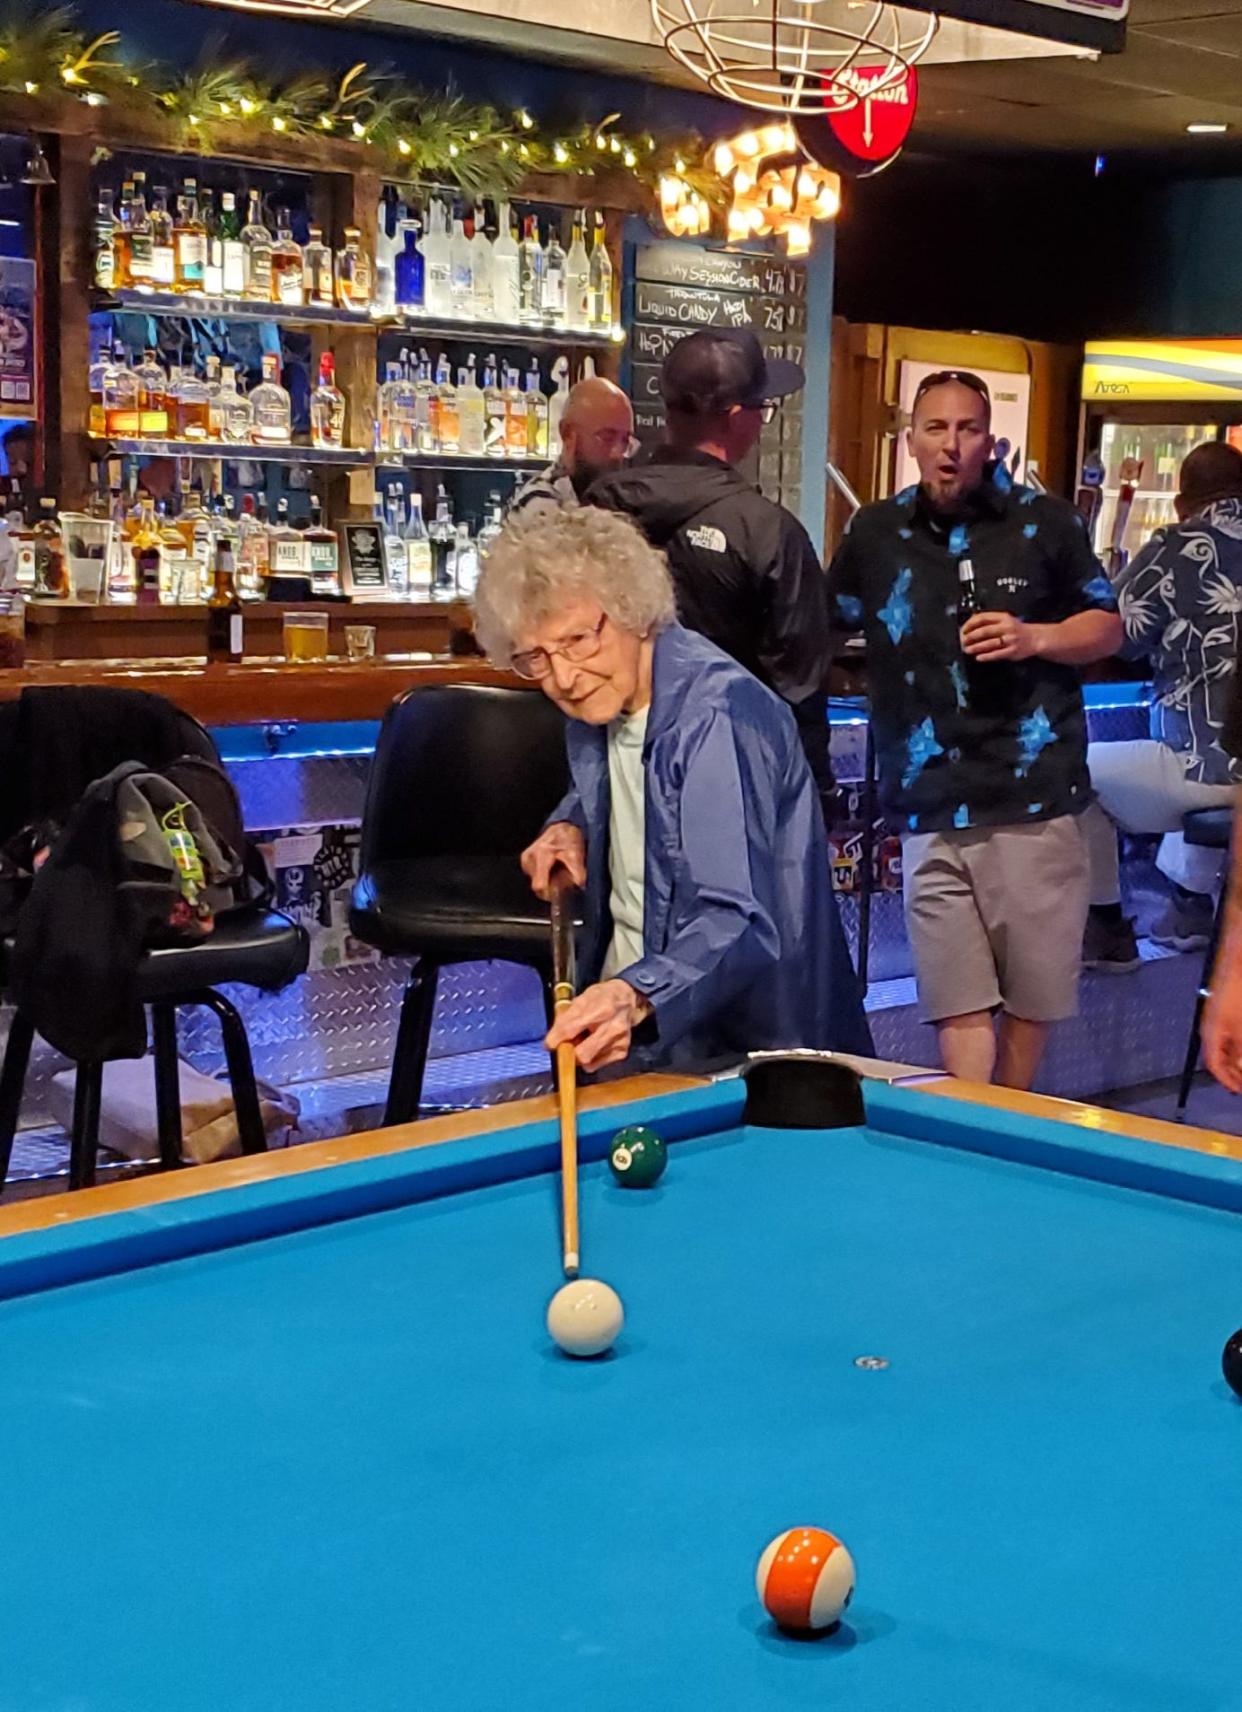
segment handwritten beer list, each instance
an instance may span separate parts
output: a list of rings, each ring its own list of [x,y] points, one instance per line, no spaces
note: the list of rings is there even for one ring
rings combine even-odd
[[[636,249],[630,339],[630,389],[635,408],[637,436],[646,444],[658,441],[663,432],[663,410],[659,384],[660,364],[679,339],[700,328],[748,328],[756,333],[768,354],[804,362],[806,318],[804,267],[779,258],[704,248],[682,242],[659,242]],[[763,429],[753,474],[765,492],[797,512],[801,497],[802,397],[798,395],[786,400],[773,423]]]

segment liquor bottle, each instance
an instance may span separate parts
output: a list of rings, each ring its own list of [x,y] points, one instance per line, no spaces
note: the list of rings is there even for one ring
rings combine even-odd
[[[132,247],[130,231],[134,193],[134,183],[131,175],[123,180],[117,215],[113,230],[113,238],[115,254],[115,272],[114,285],[116,289],[129,288],[132,284]]]
[[[236,584],[234,555],[231,543],[222,539],[217,543],[214,572],[214,586],[207,602],[206,627],[206,656],[209,663],[238,663],[244,657],[244,618],[241,598]]]
[[[173,575],[171,593],[165,595],[176,602],[193,604],[205,599],[210,589],[217,536],[217,528],[212,506],[204,497],[201,488],[196,485],[191,491],[190,499],[176,520],[176,528],[182,539],[187,555],[185,567]]]
[[[220,388],[216,401],[220,439],[231,444],[248,444],[252,437],[252,409],[249,399],[238,389],[236,367],[227,363],[223,368]]]
[[[200,201],[201,215],[205,230],[204,293],[216,300],[224,296],[224,245],[214,193],[210,190],[204,190]]]
[[[136,373],[128,364],[123,347],[117,343],[114,360],[104,379],[103,396],[106,434],[112,439],[137,439],[141,432],[140,402],[141,386]]]
[[[344,446],[346,407],[346,401],[335,380],[335,358],[331,352],[325,352],[320,359],[318,383],[310,401],[311,438],[314,446],[321,449],[340,449]]]
[[[205,360],[204,384],[207,392],[208,410],[208,438],[213,441],[219,441],[222,437],[222,425],[219,410],[219,400],[221,389],[221,359],[214,353],[209,353]]]
[[[173,219],[167,204],[167,189],[158,186],[154,191],[150,218],[152,238],[152,283],[155,289],[164,292],[173,292],[176,284],[176,257]]]
[[[125,530],[128,512],[121,485],[121,460],[109,460],[109,514],[114,525],[112,542],[105,569],[107,591],[105,599],[108,604],[133,604],[137,598],[138,587],[135,565]]]
[[[268,574],[270,547],[266,517],[257,513],[255,495],[247,493],[244,497],[238,525],[240,546],[238,559],[240,591],[244,598],[261,598]],[[261,502],[265,508],[265,500],[261,497]]]
[[[412,221],[405,226],[403,248],[395,255],[395,303],[398,308],[407,313],[423,311],[425,299],[425,259],[419,247],[418,228]]]
[[[306,545],[302,533],[290,525],[288,499],[282,496],[278,502],[276,519],[270,534],[270,558],[271,574],[275,576],[308,576]]]
[[[473,290],[472,313],[475,321],[491,321],[494,315],[493,290],[493,246],[486,233],[486,216],[483,206],[477,206],[474,213],[473,234],[470,241],[473,255]]]
[[[492,288],[493,316],[496,322],[508,326],[517,326],[520,321],[520,258],[519,249],[513,235],[511,214],[507,203],[500,203],[498,211],[498,235],[492,246]]]
[[[484,394],[478,383],[475,354],[470,353],[467,367],[459,370],[457,399],[459,420],[459,444],[462,455],[477,457],[484,456],[486,447],[486,414]]]
[[[88,372],[89,401],[88,431],[91,436],[102,438],[107,432],[105,409],[105,392],[110,371],[114,365],[114,358],[111,348],[104,346]]]
[[[447,353],[441,353],[435,375],[437,406],[437,450],[442,453],[457,454],[460,448],[460,421],[457,392],[452,380],[452,373]]]
[[[217,541],[223,540],[229,544],[236,569],[240,556],[240,525],[237,517],[235,499],[233,493],[225,493],[221,499],[218,495],[212,507],[212,512]]]
[[[110,187],[100,187],[97,196],[97,205],[93,231],[93,283],[97,290],[108,292],[120,286],[118,247],[119,227],[114,208],[114,193]]]
[[[485,451],[487,456],[500,459],[506,457],[506,405],[504,393],[498,381],[497,359],[494,353],[488,353],[484,368],[483,385],[485,412]]]
[[[221,193],[220,210],[217,227],[222,253],[222,295],[238,299],[246,294],[246,253],[242,238],[242,225],[235,194],[229,190]]]
[[[591,326],[590,293],[590,260],[584,240],[584,215],[580,211],[574,218],[572,240],[566,263],[566,324],[571,330],[582,331],[589,330]]]
[[[143,362],[134,370],[140,383],[139,398],[140,423],[139,430],[140,437],[161,440],[169,438],[170,425],[167,390],[168,377],[153,348],[145,350]]]
[[[405,532],[408,592],[413,596],[425,596],[430,594],[433,584],[432,548],[423,514],[421,493],[412,491],[409,500],[409,515]]]
[[[130,201],[127,226],[128,242],[128,283],[138,290],[153,290],[153,241],[150,217],[145,203],[145,173],[135,172],[133,179],[133,194]]]
[[[309,227],[308,241],[302,253],[304,300],[309,305],[330,308],[335,306],[334,260],[331,248],[324,243],[322,229],[315,224]]]
[[[210,396],[206,382],[191,369],[183,369],[170,390],[174,435],[178,440],[206,442],[210,437]]]
[[[542,300],[543,321],[550,327],[561,328],[565,325],[567,297],[567,257],[561,242],[557,222],[554,218],[550,225],[544,260],[544,274]]]
[[[549,402],[549,455],[554,461],[559,459],[562,453],[561,422],[568,400],[570,388],[569,383],[570,364],[567,357],[561,354],[552,366],[552,376],[555,386],[555,390]]]
[[[245,260],[245,297],[250,300],[270,302],[273,294],[272,271],[272,237],[262,218],[262,203],[260,191],[250,190],[248,219],[241,235]]]
[[[252,433],[256,444],[289,446],[292,436],[292,417],[290,394],[280,383],[281,363],[278,355],[269,352],[264,354],[262,361],[262,383],[254,389],[250,396],[252,412]]]
[[[390,593],[404,597],[409,588],[408,553],[404,532],[406,527],[403,492],[399,484],[389,484],[386,494],[383,516],[385,547]]]
[[[159,558],[158,573],[158,598],[162,604],[194,604],[204,597],[199,566],[181,530],[179,520],[175,521],[170,517],[167,503],[162,501],[155,506]]]
[[[547,459],[549,446],[549,400],[542,390],[541,377],[538,361],[533,356],[524,381],[527,418],[527,455],[533,458]]]
[[[397,257],[404,245],[406,232],[404,204],[396,203],[387,191],[381,191],[376,222],[374,310],[381,315],[392,315],[397,305],[396,274]]]
[[[457,596],[472,597],[478,583],[479,562],[477,546],[470,534],[469,524],[462,522],[457,525],[449,566],[449,583]]]
[[[465,234],[464,222],[460,219],[453,219],[450,249],[450,285],[452,318],[466,322],[473,318],[474,277],[474,253],[471,241]]]
[[[133,571],[133,581],[136,591],[136,599],[139,604],[150,605],[159,604],[161,597],[161,573],[163,553],[160,530],[153,503],[148,495],[144,494],[135,512],[126,524],[126,535]]]
[[[449,559],[456,537],[451,501],[443,484],[437,486],[436,510],[428,531],[431,546],[433,570],[433,592],[442,592],[450,589]]]
[[[451,245],[444,206],[439,200],[431,199],[427,213],[428,225],[419,246],[425,263],[425,310],[428,315],[437,319],[449,319],[454,311],[451,284]]]
[[[420,453],[434,453],[438,448],[438,424],[439,400],[426,351],[420,350],[417,377],[414,383],[414,446]]]
[[[546,255],[539,238],[537,218],[530,216],[526,219],[523,239],[519,249],[519,318],[523,325],[542,325]]]
[[[277,228],[277,239],[272,251],[273,301],[285,307],[301,307],[305,302],[303,252],[292,233],[289,209],[280,210]]]
[[[526,397],[519,383],[519,374],[517,368],[505,368],[504,391],[506,411],[506,455],[511,458],[525,459],[528,455],[528,418]]]
[[[188,177],[184,180],[175,229],[177,288],[184,292],[202,292],[205,286],[207,234],[199,206],[196,179]]]
[[[599,331],[610,331],[613,323],[613,267],[605,241],[603,216],[597,212],[595,216],[595,229],[590,261],[589,285],[590,289],[590,318],[592,328]]]
[[[344,234],[344,246],[337,258],[337,295],[341,308],[358,312],[366,312],[370,307],[372,296],[372,269],[370,261],[361,246],[361,233],[358,228],[347,227]]]
[[[69,581],[62,536],[56,513],[56,502],[54,498],[43,498],[40,502],[40,517],[33,527],[35,580],[33,593],[35,598],[64,599],[69,595]]]
[[[480,566],[494,541],[501,535],[503,526],[503,506],[500,494],[494,490],[489,493],[483,524],[479,530],[476,543]]]
[[[340,546],[338,534],[324,523],[322,502],[317,496],[311,499],[311,521],[303,536],[313,595],[332,597],[341,595]]]

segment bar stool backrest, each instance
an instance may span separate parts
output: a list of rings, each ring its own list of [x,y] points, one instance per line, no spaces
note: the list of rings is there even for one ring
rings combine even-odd
[[[420,858],[518,855],[535,837],[569,786],[563,715],[540,691],[461,684],[416,687],[393,703],[384,718],[369,781],[361,852],[364,871],[379,862]]]

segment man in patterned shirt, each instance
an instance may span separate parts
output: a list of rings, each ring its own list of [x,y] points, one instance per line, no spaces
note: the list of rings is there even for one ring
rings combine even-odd
[[[953,1075],[1025,1088],[1032,1083],[1053,1021],[1074,1014],[1082,934],[1087,908],[1087,857],[1077,817],[1090,801],[1084,708],[1076,667],[1110,656],[1122,640],[1115,598],[1073,509],[1063,501],[1013,484],[994,459],[989,392],[978,376],[948,370],[925,378],[915,397],[908,445],[920,468],[920,485],[858,512],[831,565],[830,582],[843,621],[864,628],[881,800],[888,815],[902,824],[906,913],[924,1015],[937,1026],[943,1063]]]
[[[1114,581],[1126,634],[1121,651],[1128,658],[1150,657],[1154,677],[1149,739],[1091,745],[1088,764],[1098,800],[1082,821],[1091,852],[1091,912],[1084,948],[1086,965],[1114,973],[1139,967],[1132,924],[1121,917],[1117,831],[1163,835],[1156,863],[1174,888],[1172,897],[1150,932],[1154,942],[1183,952],[1206,948],[1212,925],[1212,892],[1220,872],[1222,852],[1186,845],[1180,829],[1187,811],[1229,805],[1242,768],[1222,744],[1235,673],[1242,606],[1242,452],[1214,440],[1194,448],[1182,463],[1175,505],[1180,522],[1159,530]]]

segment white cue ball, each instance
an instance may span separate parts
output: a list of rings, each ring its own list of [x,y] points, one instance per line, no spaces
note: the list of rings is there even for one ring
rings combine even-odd
[[[564,1284],[552,1298],[547,1311],[547,1326],[549,1334],[561,1350],[573,1357],[590,1357],[600,1355],[611,1348],[622,1328],[624,1321],[623,1305],[617,1293],[606,1283],[592,1279],[580,1279]]]

